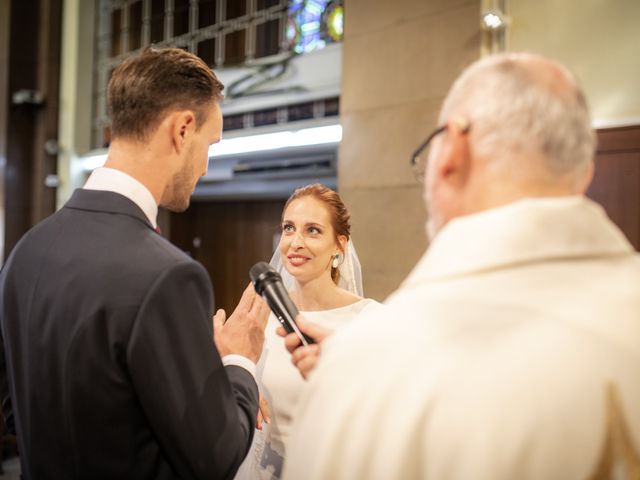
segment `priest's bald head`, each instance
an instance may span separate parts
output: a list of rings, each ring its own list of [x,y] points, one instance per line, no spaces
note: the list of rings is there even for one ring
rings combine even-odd
[[[520,53],[504,53],[481,59],[467,68],[452,86],[443,105],[439,120],[442,132],[434,137],[426,162],[425,183],[425,197],[429,214],[428,231],[432,238],[450,219],[492,208],[527,197],[543,197],[581,194],[586,191],[593,174],[593,159],[596,141],[584,95],[573,75],[561,64],[540,56]]]

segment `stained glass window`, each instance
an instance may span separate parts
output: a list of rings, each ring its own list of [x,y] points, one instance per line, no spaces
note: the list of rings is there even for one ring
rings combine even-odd
[[[94,111],[92,143],[95,147],[107,146],[110,137],[106,107],[106,90],[111,71],[124,59],[150,45],[180,47],[198,54],[212,69],[240,66],[281,54],[300,54],[320,49],[330,43],[342,41],[345,0],[95,0],[97,6],[98,16],[96,36],[96,64],[94,82]]]
[[[295,53],[305,53],[323,48],[330,43],[341,41],[343,36],[344,9],[342,0],[290,0],[288,11],[289,18],[287,26],[286,37],[290,47]]]

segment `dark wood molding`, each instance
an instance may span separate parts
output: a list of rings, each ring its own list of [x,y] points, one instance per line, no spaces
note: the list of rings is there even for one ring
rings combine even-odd
[[[602,129],[597,132],[598,138],[594,179],[588,190],[587,195],[602,205],[610,217],[622,230],[636,250],[640,250],[640,125]]]
[[[629,126],[601,129],[597,131],[598,144],[597,149],[597,154],[605,153],[631,151],[640,151],[640,125],[635,126]]]
[[[49,175],[55,175],[57,171],[57,152],[45,150],[45,146],[49,141],[51,146],[57,145],[58,135],[60,84],[62,19],[62,0],[42,0],[39,27],[37,71],[37,85],[45,100],[44,108],[40,112],[35,131],[33,154],[32,199],[31,224],[34,225],[56,211],[56,189],[45,185],[45,178]]]
[[[11,0],[9,27],[8,88],[9,109],[6,126],[7,146],[7,160],[5,174],[5,259],[20,238],[31,227],[31,199],[32,155],[34,140],[34,127],[40,107],[26,103],[13,104],[12,95],[22,90],[37,90],[36,71],[37,48],[36,43],[40,9],[38,3]]]
[[[5,177],[7,149],[7,129],[9,102],[8,79],[8,71],[7,66],[9,62],[9,29],[10,7],[10,0],[0,0],[0,264],[4,256],[5,218],[6,205],[5,194]]]

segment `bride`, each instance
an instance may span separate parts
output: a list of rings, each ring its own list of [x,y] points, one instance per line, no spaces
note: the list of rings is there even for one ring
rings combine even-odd
[[[281,273],[285,286],[301,314],[307,319],[331,329],[338,329],[364,310],[381,307],[375,300],[363,298],[360,264],[350,237],[350,216],[340,197],[336,192],[321,184],[312,184],[296,190],[286,202],[282,216],[282,233],[278,248],[271,261],[272,266]],[[292,416],[296,408],[299,390],[305,382],[292,364],[290,356],[276,332],[279,322],[271,314],[265,333],[265,346],[258,364],[258,375],[261,395],[270,408],[270,413],[262,401],[261,411],[266,423],[257,431],[249,453],[235,478],[269,480],[280,478]]]

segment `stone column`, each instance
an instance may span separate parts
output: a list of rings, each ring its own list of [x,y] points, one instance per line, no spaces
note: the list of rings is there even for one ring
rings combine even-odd
[[[421,185],[414,179],[409,164],[411,153],[436,125],[440,105],[451,83],[466,66],[478,58],[481,51],[480,0],[347,0],[345,8],[345,35],[343,49],[341,108],[343,138],[339,153],[338,180],[339,190],[352,215],[352,235],[363,266],[365,296],[382,300],[397,288],[423,253],[427,245],[425,229],[426,216]]]

